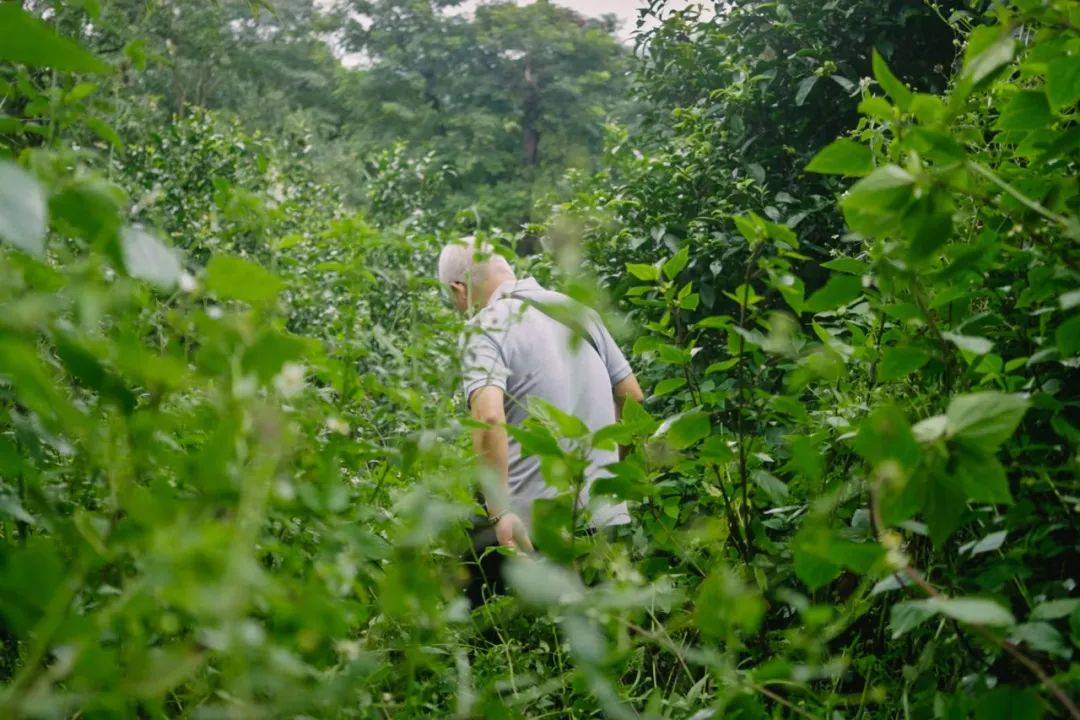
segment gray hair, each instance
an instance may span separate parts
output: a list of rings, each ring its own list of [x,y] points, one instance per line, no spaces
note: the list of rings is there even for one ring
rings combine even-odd
[[[486,278],[490,272],[501,270],[512,274],[512,268],[506,259],[496,253],[490,244],[477,241],[474,236],[467,236],[447,245],[441,251],[438,262],[438,276],[440,283],[448,285],[457,281],[471,285]]]

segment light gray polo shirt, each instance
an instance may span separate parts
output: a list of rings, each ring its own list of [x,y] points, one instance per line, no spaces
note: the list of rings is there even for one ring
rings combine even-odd
[[[579,305],[563,294],[544,289],[532,277],[504,283],[497,288],[487,306],[469,320],[462,342],[464,392],[467,400],[481,387],[494,386],[503,390],[507,424],[518,425],[528,416],[528,398],[535,396],[580,419],[594,432],[617,421],[612,387],[632,373],[630,365],[596,313],[586,308],[580,320],[594,341],[595,349],[565,325],[534,306],[508,295],[512,293],[544,306],[569,303]],[[545,483],[537,456],[523,457],[521,445],[511,436],[509,440],[509,491],[511,508],[531,528],[533,500],[554,497],[558,491]],[[594,527],[629,523],[626,502],[617,504],[589,499],[589,488],[596,479],[607,474],[603,467],[618,461],[617,451],[592,449],[579,504],[589,507]]]

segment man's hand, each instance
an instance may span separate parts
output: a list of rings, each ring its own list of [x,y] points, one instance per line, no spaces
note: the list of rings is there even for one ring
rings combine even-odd
[[[494,527],[497,540],[500,546],[513,548],[531,552],[533,547],[526,528],[522,520],[515,513],[507,512],[499,518]]]

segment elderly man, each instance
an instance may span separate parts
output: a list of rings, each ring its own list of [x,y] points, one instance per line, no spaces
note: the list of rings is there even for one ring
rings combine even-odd
[[[628,362],[597,315],[562,294],[544,289],[532,278],[517,279],[507,260],[469,238],[445,247],[439,256],[439,281],[450,290],[456,309],[471,315],[463,340],[464,391],[473,417],[486,425],[472,435],[475,450],[499,481],[495,492],[487,492],[486,506],[497,544],[531,550],[529,531],[534,500],[556,496],[556,490],[544,481],[537,457],[524,457],[519,443],[508,435],[505,426],[519,424],[526,418],[529,397],[537,397],[582,420],[593,432],[618,420],[626,397],[642,401],[642,392]],[[629,523],[627,505],[590,501],[589,488],[605,466],[618,460],[616,451],[592,449],[578,506],[590,508],[593,528]],[[553,306],[580,308],[578,321],[567,320],[564,313],[548,313]],[[493,553],[484,575],[499,574],[500,555]]]

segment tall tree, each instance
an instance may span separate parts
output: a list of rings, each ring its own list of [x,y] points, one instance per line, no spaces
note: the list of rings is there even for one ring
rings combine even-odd
[[[453,179],[445,201],[451,210],[473,206],[482,223],[513,224],[531,219],[534,205],[569,167],[588,168],[601,149],[604,119],[621,108],[626,89],[629,53],[614,36],[614,19],[591,20],[545,0],[523,7],[507,1],[480,6],[472,17],[445,11],[460,4],[453,0],[367,0],[351,3],[353,21],[345,35],[345,47],[364,56],[365,63],[350,81],[346,99],[356,110],[358,147],[371,149],[393,141],[405,142],[414,158],[433,155],[437,163],[451,167]]]

